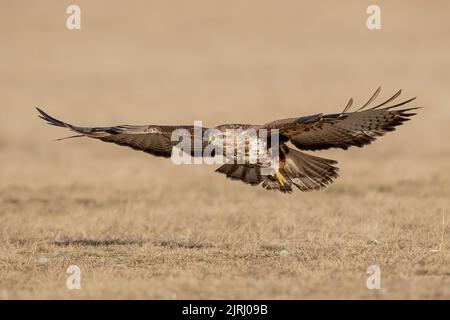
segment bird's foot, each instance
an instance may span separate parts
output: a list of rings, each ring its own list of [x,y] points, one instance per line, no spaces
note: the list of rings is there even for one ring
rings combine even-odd
[[[277,170],[274,176],[281,186],[284,186],[287,182],[283,175]]]

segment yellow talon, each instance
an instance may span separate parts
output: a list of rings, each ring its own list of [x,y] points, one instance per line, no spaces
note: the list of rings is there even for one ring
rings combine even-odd
[[[278,171],[275,173],[275,177],[281,186],[284,186],[287,182],[283,175]]]

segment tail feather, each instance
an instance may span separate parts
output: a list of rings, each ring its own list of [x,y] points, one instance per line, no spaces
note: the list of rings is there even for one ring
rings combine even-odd
[[[257,185],[261,183],[263,179],[263,176],[261,176],[260,167],[240,164],[224,164],[216,170],[216,172],[223,173],[229,178],[235,180],[241,180],[246,183],[253,185]]]
[[[338,168],[334,165],[338,162],[332,160],[310,155],[294,149],[288,148],[286,155],[285,165],[280,169],[280,173],[290,178],[290,179],[296,187],[303,191],[318,190],[323,188],[332,183],[334,179],[338,177]]]
[[[285,151],[285,160],[280,165],[279,173],[283,176],[286,181],[282,183],[273,175],[261,175],[261,167],[244,164],[224,164],[215,171],[225,174],[229,178],[235,180],[240,180],[247,184],[256,185],[262,184],[263,188],[269,190],[276,190],[284,193],[288,193],[292,192],[292,185],[303,191],[308,191],[321,189],[332,183],[334,179],[338,177],[338,168],[334,166],[337,162],[333,160],[318,157],[306,154],[294,149],[288,148]]]

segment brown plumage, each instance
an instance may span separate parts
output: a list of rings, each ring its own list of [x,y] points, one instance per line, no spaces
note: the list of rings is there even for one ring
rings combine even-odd
[[[377,105],[370,107],[380,93],[379,87],[368,101],[354,112],[349,111],[353,103],[352,98],[342,112],[334,114],[322,114],[278,120],[262,125],[225,124],[214,128],[224,133],[228,129],[241,129],[245,132],[251,129],[255,130],[264,129],[270,130],[275,129],[279,130],[279,151],[280,166],[276,174],[262,173],[262,165],[246,162],[242,164],[232,163],[227,163],[218,168],[215,172],[224,173],[229,179],[239,180],[251,185],[261,185],[266,189],[284,192],[292,192],[292,185],[303,191],[318,190],[330,184],[338,175],[338,169],[335,165],[336,161],[313,156],[291,148],[285,144],[289,141],[300,150],[322,150],[332,148],[340,148],[345,150],[352,146],[362,147],[373,142],[376,138],[394,130],[415,114],[412,110],[418,107],[399,109],[399,107],[411,102],[414,98],[398,103],[393,103],[401,93],[401,90],[385,101]],[[141,126],[127,125],[108,127],[77,127],[56,119],[37,108],[42,119],[55,126],[67,128],[78,134],[68,138],[85,136],[147,152],[153,155],[169,158],[173,148],[179,141],[171,141],[172,132],[177,129],[185,129],[192,142],[190,156],[200,156],[211,141],[202,138],[199,148],[195,149],[194,136],[197,131],[203,137],[209,128],[196,128],[192,126],[169,126],[147,125]],[[266,141],[269,145],[270,135]]]

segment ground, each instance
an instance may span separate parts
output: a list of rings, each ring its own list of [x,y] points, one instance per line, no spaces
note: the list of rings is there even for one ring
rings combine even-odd
[[[41,1],[33,4],[1,3],[0,36],[2,46],[0,57],[0,299],[78,299],[82,298],[179,299],[265,299],[345,299],[450,298],[449,204],[450,184],[449,106],[450,84],[448,2],[442,1],[426,5],[419,1],[379,2],[382,12],[382,30],[370,31],[365,26],[367,4],[360,1],[330,2],[257,1],[213,3],[207,1],[143,2],[78,1],[82,16],[82,30],[68,31],[65,24],[68,1]],[[69,133],[38,120],[34,106],[78,125],[155,124],[190,124],[201,119],[206,127],[228,122],[261,123],[280,118],[341,111],[352,95],[357,105],[364,103],[379,84],[383,86],[382,99],[402,87],[405,98],[419,96],[414,105],[424,107],[416,117],[394,132],[361,149],[333,150],[314,154],[339,160],[340,177],[325,191],[284,195],[231,181],[214,172],[216,165],[175,166],[168,160],[112,145],[86,139],[51,142]],[[68,290],[66,284],[68,266],[77,265],[81,271],[81,290]],[[381,270],[381,290],[367,289],[368,267],[376,264]]]

